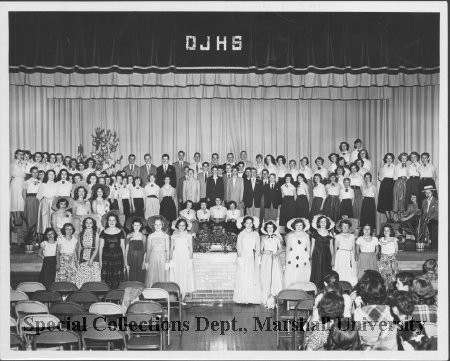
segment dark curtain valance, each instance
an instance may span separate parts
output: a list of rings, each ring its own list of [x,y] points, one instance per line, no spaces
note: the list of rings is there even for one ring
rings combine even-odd
[[[131,12],[127,13],[107,12],[98,13],[76,12],[69,13],[45,12],[11,12],[9,16],[10,24],[10,72],[106,73],[197,72],[254,72],[258,73],[270,72],[304,74],[311,73],[347,73],[358,74],[439,73],[439,14],[432,13],[171,13]],[[197,36],[197,51],[186,51],[186,35]],[[216,51],[216,36],[227,36],[227,51]],[[230,50],[232,36],[242,36],[242,51]],[[212,51],[198,51],[199,44],[204,42],[209,34]]]

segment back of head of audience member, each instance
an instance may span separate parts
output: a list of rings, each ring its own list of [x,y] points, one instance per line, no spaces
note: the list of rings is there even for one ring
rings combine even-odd
[[[339,274],[335,271],[331,271],[331,272],[324,276],[323,278],[323,282],[324,286],[326,286],[331,283],[338,282],[339,282]]]
[[[389,297],[389,305],[391,306],[392,312],[396,315],[399,320],[402,320],[409,316],[413,313],[414,309],[414,300],[413,296],[410,292],[406,291],[401,291],[397,290],[392,293]]]
[[[413,285],[414,276],[412,273],[406,272],[401,272],[396,275],[396,286],[397,290],[406,291],[411,291],[412,283]]]
[[[344,309],[345,303],[344,305],[344,300],[343,296],[338,294],[334,292],[329,292],[324,294],[318,305],[318,314],[321,319],[326,319],[326,321],[333,320],[337,320],[343,317]]]
[[[360,340],[357,328],[353,326],[350,318],[344,318],[335,323],[331,326],[330,331],[327,342],[324,348],[327,350],[359,350],[361,346],[360,345]]]
[[[422,268],[423,268],[423,273],[433,272],[434,274],[437,270],[437,261],[434,259],[429,259],[425,261]]]
[[[361,298],[363,305],[378,305],[385,304],[387,295],[386,287],[380,273],[376,271],[372,270],[367,270],[360,279],[355,287],[356,292]]]
[[[431,283],[428,279],[422,277],[418,277],[413,281],[412,288],[412,292],[414,299],[416,305],[434,305],[436,302],[435,291]]]

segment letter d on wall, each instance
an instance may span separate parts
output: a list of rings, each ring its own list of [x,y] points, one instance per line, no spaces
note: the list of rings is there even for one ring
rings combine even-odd
[[[186,50],[196,50],[196,36],[188,35],[186,35]]]

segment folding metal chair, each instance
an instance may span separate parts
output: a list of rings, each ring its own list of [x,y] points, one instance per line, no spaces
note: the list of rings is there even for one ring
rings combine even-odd
[[[72,282],[60,281],[61,282],[56,282],[52,283],[49,287],[49,290],[57,292],[62,296],[63,300],[65,300],[67,296],[71,293],[78,291],[78,287],[73,283]]]
[[[313,295],[311,296],[316,296],[317,294],[317,288],[315,284],[311,282],[298,282],[289,286],[288,289],[296,289],[303,290],[309,294]]]
[[[182,299],[181,292],[180,288],[178,284],[174,282],[158,282],[154,284],[153,283],[152,288],[160,288],[165,290],[169,293],[170,297],[171,304],[171,308],[177,308],[178,310],[178,319],[182,325]],[[180,326],[180,334],[182,333],[182,329]]]
[[[342,292],[347,294],[350,295],[352,291],[352,287],[350,283],[347,281],[339,281],[339,283],[342,289]]]
[[[102,315],[98,314],[90,313],[84,312],[86,313],[81,313],[70,316],[70,321],[66,322],[66,327],[73,331],[78,333],[80,337],[82,332],[89,328],[95,327],[100,328],[107,327],[106,317]]]
[[[168,324],[170,325],[170,297],[169,293],[165,290],[161,288],[145,288],[142,292],[142,296],[144,300],[163,301],[168,304],[167,305],[167,310],[166,312]],[[168,345],[170,345],[170,326],[167,333],[168,335]],[[164,307],[162,303],[160,304]]]
[[[18,335],[14,333],[10,333],[10,349],[13,350],[25,350],[25,343],[22,338]]]
[[[46,290],[46,288],[42,283],[36,282],[23,282],[17,285],[16,290],[24,292],[30,295],[35,292],[41,290]]]
[[[19,334],[18,324],[16,320],[14,318],[10,316],[10,332],[12,332],[18,334]]]
[[[128,287],[137,288],[141,288],[141,289],[145,288],[145,287],[144,283],[137,281],[124,281],[120,283],[118,287],[119,290],[126,290],[124,289]]]
[[[52,330],[56,330],[60,328],[60,320],[56,316],[49,314],[33,314],[31,315],[27,315],[20,320],[19,325],[19,334],[23,337],[27,344],[27,345],[31,344],[35,336],[42,332]]]
[[[25,292],[14,290],[10,290],[10,315],[14,317],[16,316],[15,310],[15,306],[18,302],[22,301],[26,301],[30,299],[29,298],[28,296]]]
[[[311,315],[312,314],[315,300],[314,298],[310,298],[308,299],[304,299],[297,302],[294,309],[294,319],[298,321],[299,319],[302,320],[307,321]],[[303,341],[304,339],[304,331],[302,330],[297,329],[292,332],[293,336],[294,351],[298,349],[297,337],[298,333],[302,334],[303,336]]]
[[[100,298],[98,299],[103,299],[105,294],[110,290],[110,289],[109,285],[103,282],[86,282],[81,286],[80,290],[82,291],[86,291],[91,292],[95,294]]]
[[[37,291],[33,293],[30,297],[31,300],[38,301],[43,303],[48,307],[50,307],[52,303],[62,302],[62,298],[60,294],[58,292],[46,290],[41,290],[43,291]]]
[[[156,302],[152,301],[139,301],[130,305],[127,310],[126,314],[133,313],[146,313],[150,314],[154,313],[158,313],[162,312],[165,313],[164,309],[162,305]]]
[[[89,313],[93,313],[102,315],[106,317],[107,321],[112,320],[116,320],[122,317],[123,317],[123,311],[121,306],[117,304],[110,302],[99,302],[92,304],[89,308]]]
[[[66,322],[68,317],[70,317],[73,315],[85,312],[84,308],[80,305],[72,302],[59,302],[61,303],[56,303],[51,306],[49,310],[50,314],[54,315],[59,318],[62,322]]]
[[[47,331],[35,336],[33,340],[33,350],[42,349],[46,349],[50,348],[57,349],[61,350],[67,348],[70,350],[81,350],[80,344],[81,345],[80,339],[76,332],[60,330],[53,331]]]
[[[33,301],[30,300],[26,301],[21,301],[16,304],[15,309],[16,319],[19,324],[20,320],[27,315],[34,314],[42,314],[49,313],[49,310],[47,306],[42,303],[38,301]]]
[[[109,328],[103,329],[90,328],[82,332],[82,344],[84,350],[113,350],[119,347],[123,350],[127,350],[127,344],[125,336],[123,332],[115,330],[110,330]]]
[[[134,328],[131,327],[127,333],[127,350],[144,350],[153,349],[164,350],[165,342],[165,333],[162,324],[165,318],[164,313],[134,313],[126,314],[127,323],[130,325],[134,324],[143,326]]]
[[[284,321],[295,321],[295,310],[291,309],[288,301],[292,301],[294,305],[301,301],[306,299],[310,299],[310,297],[304,290],[290,289],[285,289],[280,291],[276,298],[276,319],[277,323]],[[281,331],[277,328],[276,333],[276,343],[278,349],[280,342],[280,338],[291,338],[291,347],[294,348],[294,338],[291,332],[293,332],[288,330],[286,336],[280,335]]]
[[[111,290],[106,293],[104,299],[105,302],[112,302],[120,305],[122,301],[124,293],[124,289],[113,289],[115,290]]]
[[[71,302],[79,304],[84,307],[85,310],[88,310],[91,304],[98,302],[99,302],[99,299],[97,295],[91,292],[87,291],[77,291],[72,293],[68,296],[66,300],[67,302]]]

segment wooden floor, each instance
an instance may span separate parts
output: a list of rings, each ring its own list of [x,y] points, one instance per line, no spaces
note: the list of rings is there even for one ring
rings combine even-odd
[[[194,305],[188,304],[185,308],[182,315],[183,319],[189,321],[190,330],[183,332],[181,336],[176,332],[173,331],[171,345],[166,349],[171,350],[207,351],[248,350],[277,350],[276,343],[276,331],[254,331],[255,322],[254,317],[259,317],[262,323],[266,317],[271,317],[275,321],[275,314],[273,310],[267,310],[265,307],[257,305],[238,305],[230,303],[226,303],[221,306],[217,304],[212,305]],[[241,331],[226,331],[222,336],[220,329],[214,332],[210,327],[203,332],[206,322],[202,317],[206,318],[211,323],[215,321],[221,322],[226,321],[231,322],[235,318],[237,328],[247,329],[247,332]],[[288,350],[289,339],[283,339],[280,345],[280,350]],[[197,319],[201,320],[199,329],[197,329]]]

